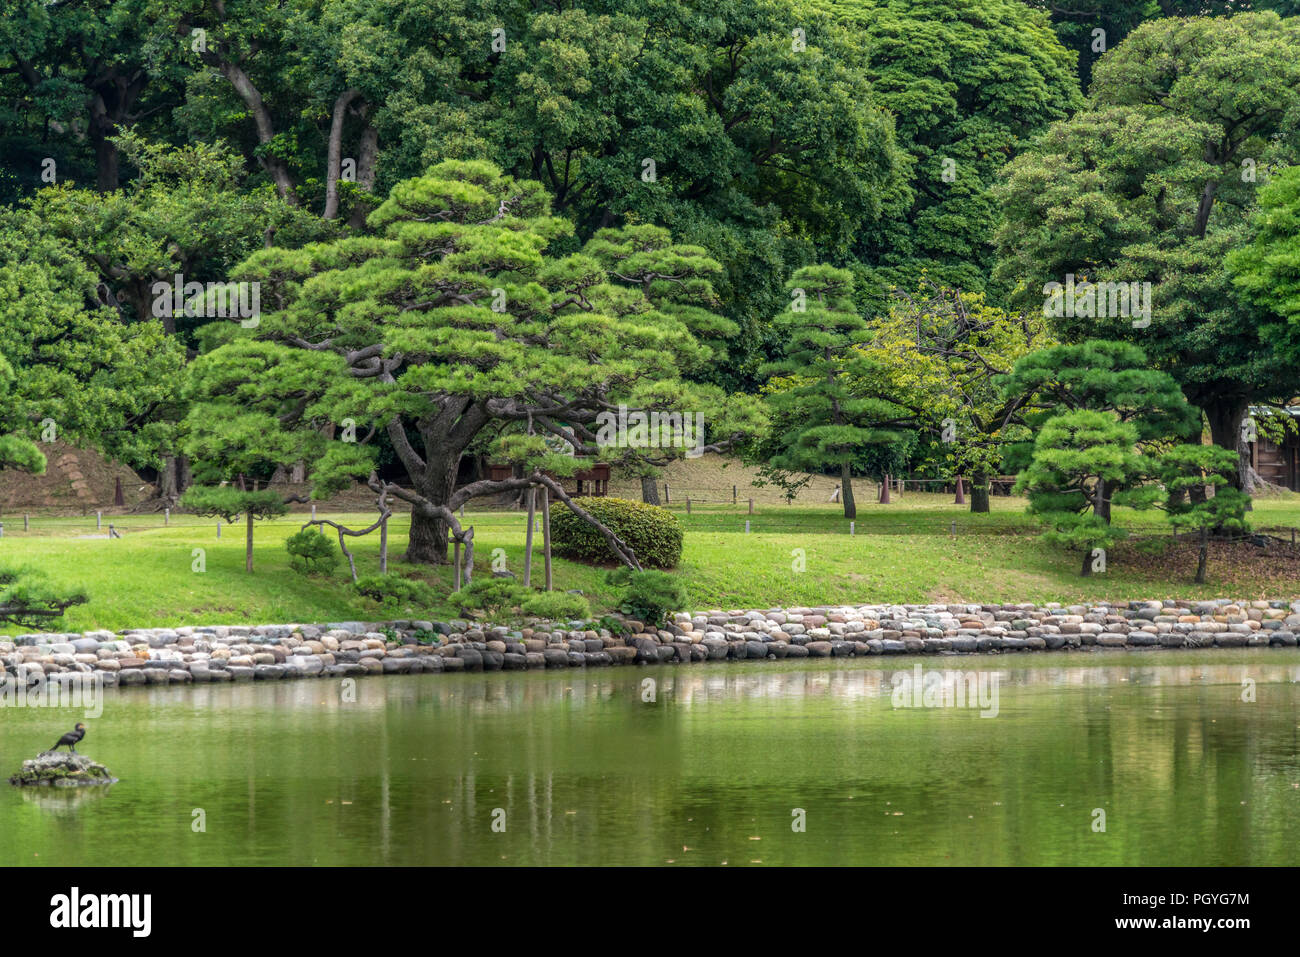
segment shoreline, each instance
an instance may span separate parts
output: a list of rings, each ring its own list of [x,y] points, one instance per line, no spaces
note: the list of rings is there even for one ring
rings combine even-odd
[[[120,686],[470,671],[488,671],[721,661],[914,655],[952,656],[1043,651],[1265,647],[1298,647],[1300,601],[1176,600],[1078,605],[994,605],[960,604],[830,606],[675,614],[673,623],[652,630],[639,621],[614,616],[627,630],[618,634],[580,622],[534,623],[524,627],[467,621],[398,620],[318,624],[218,625],[21,635],[0,641],[0,684],[75,683],[87,675],[107,686]]]

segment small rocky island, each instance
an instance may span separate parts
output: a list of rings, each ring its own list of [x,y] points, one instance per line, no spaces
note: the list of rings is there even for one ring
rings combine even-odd
[[[93,761],[89,758],[75,753],[57,753],[49,752],[25,761],[20,771],[9,778],[11,784],[18,786],[74,787],[108,785],[117,781],[106,767]]]

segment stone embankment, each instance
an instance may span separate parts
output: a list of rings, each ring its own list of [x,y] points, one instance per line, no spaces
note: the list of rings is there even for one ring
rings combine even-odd
[[[868,605],[676,614],[672,623],[656,629],[624,618],[620,633],[579,622],[512,627],[460,620],[240,626],[215,625],[68,634],[33,634],[0,641],[0,676],[28,683],[95,673],[108,685],[158,684],[613,665],[618,664],[925,654],[939,655],[1067,650],[1295,647],[1300,626],[1300,601],[1156,601],[1086,605]]]

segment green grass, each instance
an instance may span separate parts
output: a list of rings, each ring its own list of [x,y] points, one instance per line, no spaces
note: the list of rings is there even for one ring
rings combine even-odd
[[[1248,545],[1224,546],[1211,557],[1209,584],[1191,584],[1194,561],[1189,545],[1172,545],[1159,515],[1116,512],[1115,520],[1152,539],[1148,546],[1126,545],[1112,554],[1107,574],[1085,579],[1078,576],[1079,556],[1042,544],[1019,499],[994,498],[991,514],[973,515],[944,495],[908,493],[893,505],[862,503],[852,537],[838,506],[764,505],[748,516],[745,505],[684,509],[684,503],[672,503],[687,530],[681,575],[686,579],[694,608],[734,608],[800,604],[951,601],[1061,601],[1179,597],[1300,598],[1300,556],[1281,546],[1266,554]],[[9,515],[0,542],[0,562],[31,567],[56,584],[85,588],[91,601],[70,611],[61,627],[70,630],[158,626],[191,623],[252,623],[453,616],[449,605],[400,613],[382,608],[352,591],[345,566],[330,577],[305,577],[290,570],[283,542],[306,518],[300,514],[256,524],[255,572],[245,573],[243,526],[225,526],[218,541],[215,521],[176,515],[165,529],[160,515],[104,516],[124,535],[119,541],[96,536],[94,517],[34,517],[31,531],[23,532],[21,516]],[[503,549],[508,569],[521,574],[525,531],[522,513],[486,510],[466,516],[476,529],[476,569],[487,574],[495,548]],[[554,587],[582,589],[598,612],[612,607],[617,595],[603,583],[604,570],[555,559]],[[409,566],[400,560],[409,521],[397,515],[390,525],[390,572],[423,576],[445,596],[452,588],[452,569]],[[1258,528],[1300,527],[1300,494],[1258,500],[1251,522]],[[377,573],[378,536],[350,541],[362,575]],[[370,514],[332,516],[359,526],[370,522]],[[192,571],[195,547],[204,549],[205,572]],[[541,580],[540,537],[534,558],[534,583]]]

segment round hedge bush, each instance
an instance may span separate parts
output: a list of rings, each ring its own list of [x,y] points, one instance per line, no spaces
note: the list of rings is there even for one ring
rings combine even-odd
[[[641,565],[665,568],[676,566],[681,559],[684,531],[676,516],[664,508],[630,500],[608,497],[582,499],[578,504],[604,524],[633,549]],[[606,564],[616,561],[616,557],[599,531],[564,506],[552,509],[551,520],[552,551],[558,556],[590,564]]]

